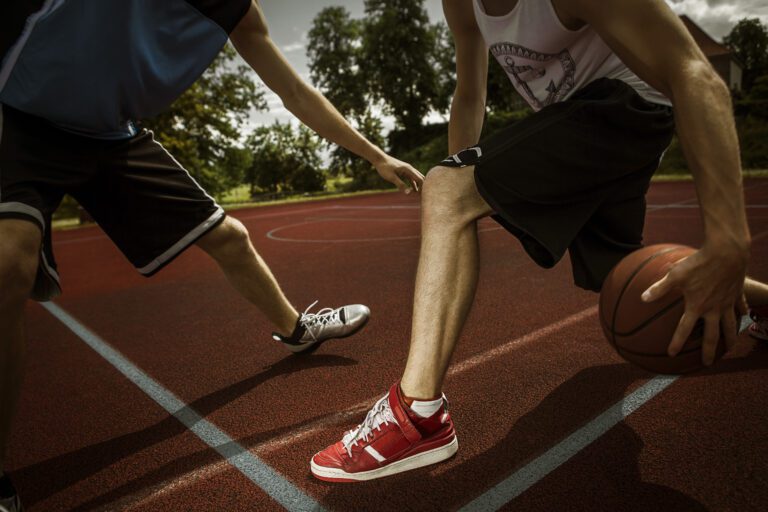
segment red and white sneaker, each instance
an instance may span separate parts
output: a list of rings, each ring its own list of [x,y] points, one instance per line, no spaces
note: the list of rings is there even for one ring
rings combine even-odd
[[[768,306],[764,306],[759,308],[754,308],[750,310],[750,316],[753,321],[753,324],[749,326],[749,334],[753,337],[764,341],[768,341]]]
[[[382,399],[378,401],[368,413],[362,424],[345,434],[342,440],[315,454],[311,461],[311,470],[314,476],[324,481],[339,482],[365,481],[392,475],[443,461],[454,455],[458,449],[458,443],[453,424],[448,412],[447,401],[443,395],[443,406],[430,418],[421,418],[408,411],[402,400],[397,382]]]

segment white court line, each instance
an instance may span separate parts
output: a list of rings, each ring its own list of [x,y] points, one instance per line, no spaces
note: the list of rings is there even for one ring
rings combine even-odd
[[[484,512],[497,510],[524,492],[601,436],[663,390],[677,380],[678,376],[658,376],[615,404],[586,425],[574,432],[565,439],[503,481],[460,509],[463,512]]]
[[[338,208],[335,206],[323,206],[325,207],[311,208],[266,214],[259,215],[259,214],[240,217],[235,217],[241,220],[257,220],[276,217],[283,217],[287,215],[321,211],[326,210],[332,210]],[[57,246],[103,239],[108,239],[105,233],[100,235],[56,241],[54,245]]]
[[[680,377],[675,375],[658,375],[636,390],[623,398],[598,416],[513,474],[460,509],[463,512],[485,512],[498,510],[530,488],[588,446],[676,381]],[[752,323],[748,316],[743,316],[740,325],[740,333]]]
[[[41,303],[41,305],[109,363],[210,447],[216,451],[234,467],[286,509],[306,511],[322,510],[320,504],[307,495],[251,452],[211,423],[131,362],[116,350],[60,307],[52,303]]]
[[[325,243],[329,244],[338,243],[376,242],[391,241],[396,241],[420,239],[422,235],[408,235],[393,237],[361,238],[341,239],[300,239],[278,236],[277,233],[290,228],[314,224],[326,221],[339,221],[356,222],[362,219],[339,217],[337,218],[315,218],[296,223],[280,226],[269,231],[265,236],[269,239],[276,241],[298,243],[318,244]],[[415,220],[407,219],[363,219],[372,221],[389,222],[399,221],[404,222],[412,222]],[[498,226],[479,229],[477,233],[483,233],[502,230],[505,228]]]
[[[460,374],[487,362],[492,359],[508,353],[538,339],[548,336],[573,325],[597,313],[598,307],[592,306],[571,315],[556,323],[543,327],[462,361],[451,366],[447,374],[450,377]],[[345,421],[356,414],[366,412],[375,401],[384,393],[358,403],[348,408],[344,411],[332,414],[306,425],[292,434],[286,435],[278,439],[268,440],[252,448],[260,453],[264,453],[276,450],[305,438],[325,429],[332,425]]]

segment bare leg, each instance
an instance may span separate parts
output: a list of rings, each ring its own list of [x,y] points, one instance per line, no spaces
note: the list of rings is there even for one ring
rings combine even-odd
[[[459,168],[438,167],[430,171],[424,184],[422,195],[422,236],[420,256],[416,280],[410,351],[401,384],[402,391],[409,397],[426,399],[440,395],[445,373],[474,298],[479,270],[478,253],[477,220],[493,212],[476,190],[473,167]]]
[[[240,221],[228,216],[221,224],[198,241],[197,245],[215,259],[234,288],[248,300],[260,309],[276,327],[279,334],[287,336],[292,333],[299,317],[298,313],[286,298],[269,268],[253,247],[246,229]]]
[[[19,395],[24,365],[25,347],[23,328],[24,318],[24,308],[33,286],[37,268],[41,241],[40,229],[30,221],[3,218],[0,222],[0,300],[0,471],[2,471],[11,428],[11,423]]]
[[[754,307],[768,305],[768,287],[765,283],[759,282],[747,277],[745,280],[744,291],[748,305]]]

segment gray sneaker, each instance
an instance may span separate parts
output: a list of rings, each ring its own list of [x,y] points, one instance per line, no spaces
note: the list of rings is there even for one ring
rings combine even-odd
[[[316,300],[300,316],[298,323],[304,330],[300,337],[295,333],[297,339],[284,337],[276,333],[272,334],[274,339],[283,343],[287,349],[295,353],[305,353],[314,351],[324,342],[330,339],[345,338],[354,334],[366,325],[370,316],[370,311],[367,306],[358,304],[345,306],[338,308],[324,308],[312,314],[308,311],[317,304]]]
[[[0,512],[22,512],[23,510],[21,503],[17,495],[10,498],[4,499],[0,499]]]

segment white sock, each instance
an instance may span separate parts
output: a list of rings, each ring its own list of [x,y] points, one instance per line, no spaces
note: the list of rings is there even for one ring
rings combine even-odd
[[[435,400],[429,401],[424,401],[414,400],[410,407],[413,412],[420,417],[425,418],[431,417],[433,415],[439,410],[443,403],[442,397]]]

